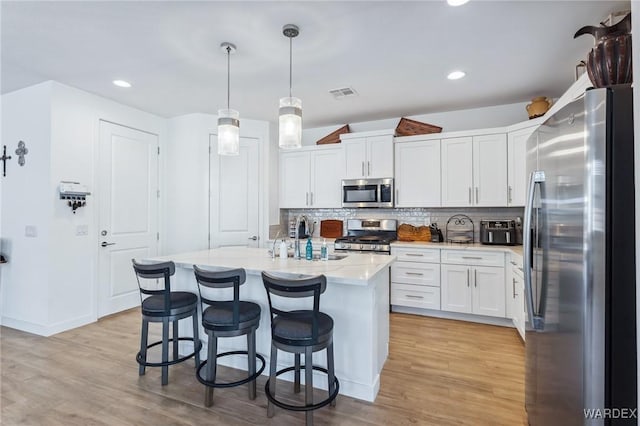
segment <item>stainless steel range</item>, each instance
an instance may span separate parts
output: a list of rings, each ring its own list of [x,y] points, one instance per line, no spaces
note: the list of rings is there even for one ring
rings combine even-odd
[[[347,235],[336,239],[335,242],[335,251],[346,252],[369,252],[383,254],[390,254],[390,243],[397,239],[397,221],[394,219],[349,219],[347,222]]]

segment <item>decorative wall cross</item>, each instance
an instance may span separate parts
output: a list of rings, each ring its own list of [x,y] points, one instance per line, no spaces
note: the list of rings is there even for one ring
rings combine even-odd
[[[18,149],[15,150],[15,154],[18,155],[18,162],[20,166],[24,166],[25,162],[25,160],[24,156],[29,152],[25,145],[25,142],[21,141],[19,141],[18,145]]]
[[[7,156],[6,153],[6,145],[4,145],[3,151],[3,155],[0,159],[3,163],[3,176],[6,176],[6,161],[12,158],[11,156]]]

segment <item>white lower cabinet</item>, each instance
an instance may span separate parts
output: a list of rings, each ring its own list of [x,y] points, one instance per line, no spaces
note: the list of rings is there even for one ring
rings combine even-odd
[[[500,252],[489,252],[458,250],[443,250],[441,270],[441,310],[446,311],[473,314],[505,318],[506,312],[504,253]]]
[[[513,323],[523,340],[525,339],[525,332],[526,310],[524,288],[524,283],[522,267],[522,257],[514,255],[512,254],[510,264],[511,264],[510,275],[507,284],[508,284],[507,297],[510,303],[510,316],[512,319]]]
[[[391,305],[426,309],[439,310],[441,297],[440,290],[440,250],[421,248],[413,249],[392,247],[392,255],[396,256],[398,260],[391,266]]]

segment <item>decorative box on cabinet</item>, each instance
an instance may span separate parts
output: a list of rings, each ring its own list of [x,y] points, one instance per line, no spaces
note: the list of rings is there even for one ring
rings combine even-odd
[[[392,253],[397,259],[391,268],[391,305],[437,310],[440,310],[440,249],[419,248],[413,249],[392,247]]]

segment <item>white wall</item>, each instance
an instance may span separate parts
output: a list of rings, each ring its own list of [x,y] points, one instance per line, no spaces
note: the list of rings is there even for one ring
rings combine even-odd
[[[528,119],[525,107],[527,102],[518,103],[480,108],[418,115],[405,117],[415,120],[439,126],[446,132],[498,127],[508,126]],[[351,133],[376,130],[395,129],[401,117],[387,119],[354,123],[349,123]],[[303,129],[303,145],[314,145],[320,139],[342,126],[342,125]]]
[[[166,143],[166,119],[54,82],[46,82],[35,86],[3,95],[3,139],[8,141],[17,138],[25,141],[29,150],[23,170],[16,170],[17,163],[12,164],[15,178],[3,181],[2,220],[3,238],[7,238],[11,260],[10,267],[2,269],[3,297],[3,324],[39,334],[48,335],[94,321],[97,316],[97,256],[99,248],[97,166],[98,162],[99,122],[104,120],[158,134],[161,147]],[[75,216],[64,201],[58,199],[58,185],[61,180],[75,180],[87,185],[93,194],[87,198],[87,206],[77,210]],[[24,238],[24,225],[37,225],[38,238]],[[88,236],[76,236],[77,226],[88,226]],[[38,304],[29,301],[35,297]]]
[[[209,225],[209,151],[210,135],[217,135],[217,117],[213,115],[196,113],[173,118],[168,120],[169,143],[166,149],[167,153],[165,170],[167,179],[165,203],[165,250],[167,254],[199,250],[208,248]],[[242,119],[240,126],[240,137],[258,138],[261,144],[260,151],[261,164],[260,179],[260,239],[265,242],[268,238],[268,224],[279,222],[279,215],[277,189],[274,197],[272,192],[277,186],[277,148],[271,140],[271,127],[269,122],[246,119]]]
[[[50,124],[50,107],[51,83],[44,83],[2,96],[2,144],[7,146],[7,154],[14,157],[6,162],[7,176],[3,177],[2,204],[2,229],[3,251],[10,262],[1,266],[2,325],[45,324],[48,318],[49,280],[49,221],[52,214],[53,196],[49,190],[51,129]],[[19,139],[24,141],[29,150],[24,167],[19,167],[15,153]],[[26,225],[36,227],[38,237],[32,238],[24,237]]]

